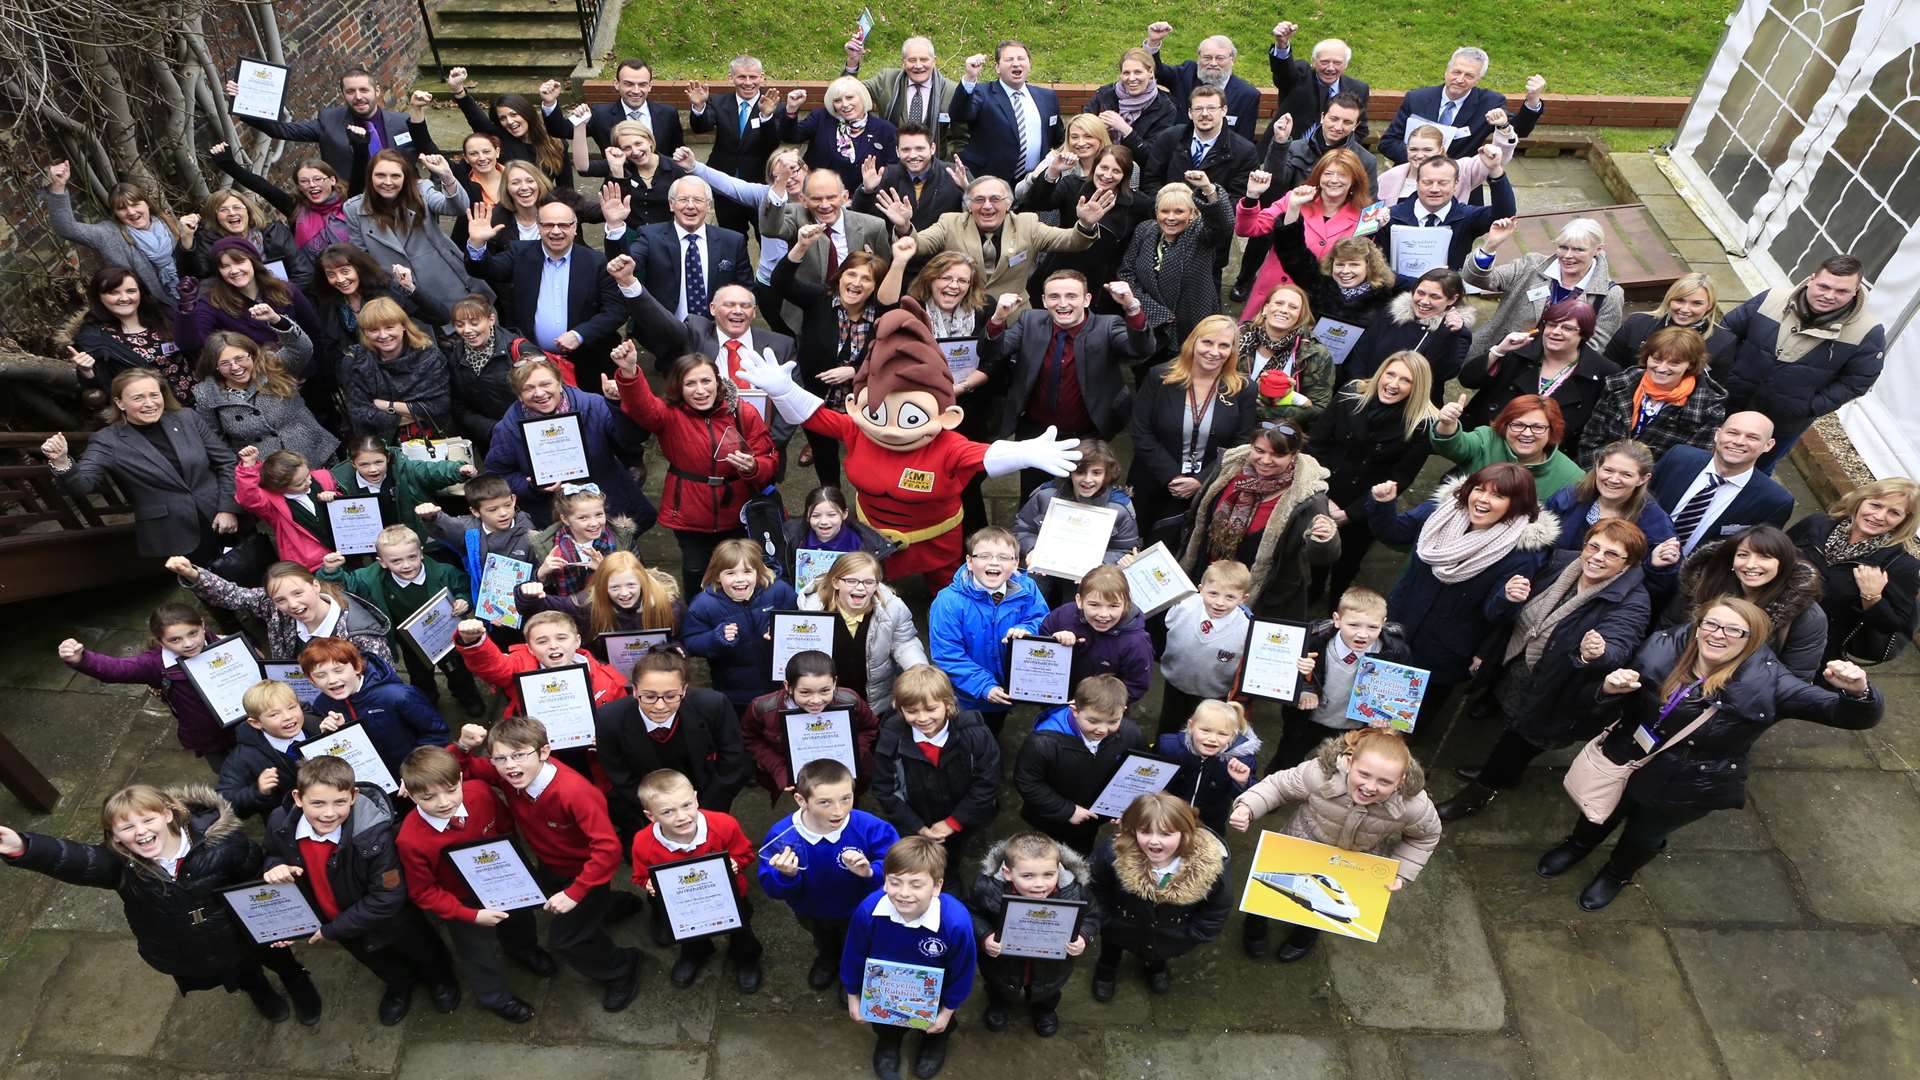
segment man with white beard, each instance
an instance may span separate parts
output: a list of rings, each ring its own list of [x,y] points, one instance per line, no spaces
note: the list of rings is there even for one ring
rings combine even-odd
[[[1169,90],[1178,109],[1184,114],[1189,108],[1189,94],[1199,85],[1210,85],[1224,94],[1226,106],[1225,126],[1250,142],[1254,140],[1260,111],[1259,90],[1233,73],[1238,49],[1230,39],[1222,35],[1209,36],[1198,43],[1196,59],[1171,67],[1159,59],[1163,42],[1173,30],[1172,24],[1159,20],[1148,27],[1143,46],[1156,57],[1156,80]]]

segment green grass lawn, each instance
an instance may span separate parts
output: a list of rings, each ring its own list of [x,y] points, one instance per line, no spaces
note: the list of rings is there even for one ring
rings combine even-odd
[[[1706,67],[1734,0],[1613,0],[1547,0],[1519,5],[1509,0],[1320,1],[1286,6],[1286,16],[1301,24],[1296,43],[1304,50],[1321,37],[1341,36],[1355,49],[1354,73],[1378,88],[1403,89],[1436,83],[1454,46],[1475,43],[1493,55],[1488,85],[1514,97],[1529,73],[1545,74],[1550,92],[1691,95]],[[1165,6],[1104,0],[945,0],[872,2],[878,24],[872,34],[870,64],[891,64],[903,39],[916,31],[934,38],[945,72],[958,76],[965,54],[991,51],[994,40],[1012,33],[1032,45],[1037,81],[1099,83],[1113,80],[1121,51],[1142,41],[1145,25],[1163,16],[1176,27],[1166,46],[1169,60],[1190,59],[1198,39],[1212,32],[1228,33],[1243,51],[1238,74],[1261,87],[1270,80],[1264,58],[1277,17],[1274,7],[1216,0]],[[762,58],[771,79],[826,79],[837,73],[861,0],[822,5],[777,5],[761,0],[710,0],[697,4],[626,4],[617,50],[649,59],[658,77],[724,79],[729,59],[742,50]]]

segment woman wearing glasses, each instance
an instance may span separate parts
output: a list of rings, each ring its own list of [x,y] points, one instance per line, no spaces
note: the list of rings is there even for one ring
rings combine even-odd
[[[825,612],[835,617],[833,649],[838,684],[862,695],[875,715],[886,719],[893,711],[893,682],[907,668],[930,663],[909,609],[884,582],[880,561],[863,551],[844,554],[799,597],[799,609]]]
[[[1513,236],[1518,220],[1509,217],[1492,223],[1480,249],[1470,256],[1463,269],[1466,283],[1487,292],[1502,294],[1494,315],[1476,330],[1470,351],[1479,355],[1514,332],[1539,327],[1545,308],[1570,298],[1585,301],[1596,314],[1592,345],[1602,348],[1623,322],[1624,290],[1611,279],[1604,249],[1604,231],[1598,222],[1588,218],[1571,219],[1554,239],[1554,251],[1521,255],[1495,268],[1495,252]]]
[[[1552,399],[1530,394],[1514,398],[1506,404],[1487,426],[1468,431],[1461,430],[1460,417],[1469,397],[1465,394],[1441,407],[1431,434],[1432,450],[1461,466],[1454,475],[1473,473],[1490,464],[1509,462],[1522,466],[1534,479],[1537,497],[1542,503],[1578,481],[1585,475],[1576,463],[1558,449],[1566,434],[1559,404]]]
[[[1562,441],[1570,454],[1579,447],[1581,434],[1605,390],[1606,380],[1619,372],[1619,367],[1605,357],[1593,342],[1596,326],[1594,309],[1581,299],[1570,299],[1546,307],[1540,327],[1514,331],[1471,358],[1458,373],[1461,385],[1477,391],[1461,415],[1462,424],[1470,429],[1484,425],[1515,397],[1530,393],[1555,401],[1560,406],[1565,432]]]

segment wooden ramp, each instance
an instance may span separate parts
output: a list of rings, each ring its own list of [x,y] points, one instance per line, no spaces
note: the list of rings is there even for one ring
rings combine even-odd
[[[1621,285],[1629,300],[1659,301],[1672,283],[1689,270],[1644,204],[1637,203],[1588,208],[1570,212],[1518,216],[1518,225],[1513,239],[1503,247],[1496,264],[1503,264],[1522,253],[1553,252],[1554,238],[1569,220],[1582,217],[1598,220],[1606,235],[1605,252],[1611,277]]]

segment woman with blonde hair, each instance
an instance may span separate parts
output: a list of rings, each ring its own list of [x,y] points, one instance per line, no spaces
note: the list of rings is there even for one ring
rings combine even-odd
[[[1604,249],[1605,234],[1597,220],[1583,217],[1569,220],[1555,237],[1553,251],[1522,254],[1496,268],[1494,252],[1513,236],[1518,219],[1506,218],[1493,222],[1479,248],[1470,255],[1462,271],[1467,284],[1488,293],[1502,294],[1493,315],[1477,326],[1470,351],[1481,355],[1513,334],[1541,327],[1547,308],[1574,300],[1584,302],[1596,313],[1590,336],[1593,349],[1603,349],[1623,322],[1624,290],[1611,277]]]
[[[1156,358],[1174,353],[1203,318],[1221,312],[1217,253],[1232,242],[1231,214],[1224,191],[1207,178],[1196,188],[1178,181],[1162,185],[1154,200],[1154,219],[1137,225],[1119,268],[1118,278],[1132,287],[1159,342]]]
[[[1134,396],[1131,432],[1134,452],[1128,478],[1135,503],[1135,514],[1143,534],[1150,533],[1157,522],[1179,511],[1200,487],[1201,478],[1214,466],[1223,450],[1245,443],[1255,428],[1254,396],[1247,377],[1235,360],[1236,326],[1229,317],[1216,314],[1199,321],[1171,362],[1153,367]]]
[[[1254,316],[1241,324],[1237,338],[1237,367],[1248,374],[1257,394],[1257,418],[1263,424],[1287,422],[1305,431],[1333,401],[1334,363],[1328,350],[1313,334],[1315,315],[1307,294],[1296,283],[1284,282],[1272,287]]]
[[[893,709],[893,680],[906,669],[931,662],[918,634],[911,611],[886,582],[879,561],[863,550],[844,554],[798,598],[801,610],[821,611],[835,616],[833,651],[839,684],[862,694],[876,716],[887,717]]]
[[[296,250],[292,231],[285,222],[271,219],[250,194],[230,188],[212,193],[204,202],[199,212],[182,217],[176,262],[182,272],[197,278],[211,277],[215,272],[210,250],[214,242],[227,236],[239,236],[248,240],[268,264],[278,264],[281,276],[294,281]]]
[[[636,121],[626,120],[614,125],[609,133],[610,144],[599,160],[590,158],[586,118],[591,109],[582,103],[573,114],[572,154],[575,170],[580,177],[602,177],[616,184],[629,205],[624,228],[635,231],[643,225],[671,222],[670,189],[675,181],[689,173],[657,152],[658,141],[652,130]],[[598,206],[585,200],[574,206],[581,220],[600,220],[611,193],[603,186]]]
[[[1430,401],[1431,370],[1422,354],[1408,350],[1390,354],[1370,377],[1350,381],[1332,406],[1320,414],[1311,430],[1310,441],[1316,458],[1328,469],[1328,514],[1339,524],[1340,552],[1329,572],[1325,596],[1338,599],[1352,583],[1374,539],[1364,510],[1369,491],[1377,484],[1390,481],[1402,489],[1409,489],[1430,455],[1429,430],[1438,410]]]
[[[777,114],[782,142],[802,144],[805,164],[812,169],[830,169],[840,175],[849,193],[861,187],[863,163],[870,158],[882,169],[899,160],[895,151],[898,130],[887,119],[872,114],[873,100],[865,85],[853,75],[842,75],[828,85],[823,95],[824,104],[802,118],[798,115],[807,95],[801,88],[789,91],[783,109]]]
[[[1175,105],[1170,94],[1161,91],[1156,81],[1157,57],[1142,47],[1136,46],[1126,50],[1120,57],[1117,80],[1098,88],[1083,108],[1083,115],[1095,116],[1111,134],[1112,140],[1138,155],[1161,132],[1182,124],[1181,110]]]
[[[379,434],[390,442],[447,433],[451,428],[451,374],[445,358],[431,338],[392,300],[384,297],[368,301],[359,312],[359,342],[349,348],[342,364],[348,413],[356,432]]]
[[[588,648],[600,659],[607,660],[605,645],[597,639],[603,634],[658,630],[669,631],[668,642],[677,642],[684,609],[677,581],[665,571],[647,567],[633,551],[619,550],[603,557],[591,576],[586,592],[564,595],[550,594],[538,580],[521,585],[515,597],[523,620],[541,611],[556,610],[572,618]]]
[[[1822,574],[1825,586],[1821,603],[1828,616],[1827,660],[1850,656],[1869,664],[1887,661],[1904,649],[1916,633],[1916,593],[1920,593],[1920,561],[1911,545],[1920,523],[1920,483],[1901,477],[1871,481],[1842,496],[1823,513],[1809,514],[1787,531],[1800,551]]]
[[[1691,271],[1676,279],[1666,292],[1660,304],[1650,312],[1638,312],[1627,315],[1618,330],[1607,340],[1605,351],[1607,358],[1624,368],[1632,366],[1650,337],[1657,331],[1672,328],[1690,329],[1701,336],[1706,347],[1708,369],[1719,369],[1732,355],[1737,339],[1720,324],[1717,286],[1707,274]]]

